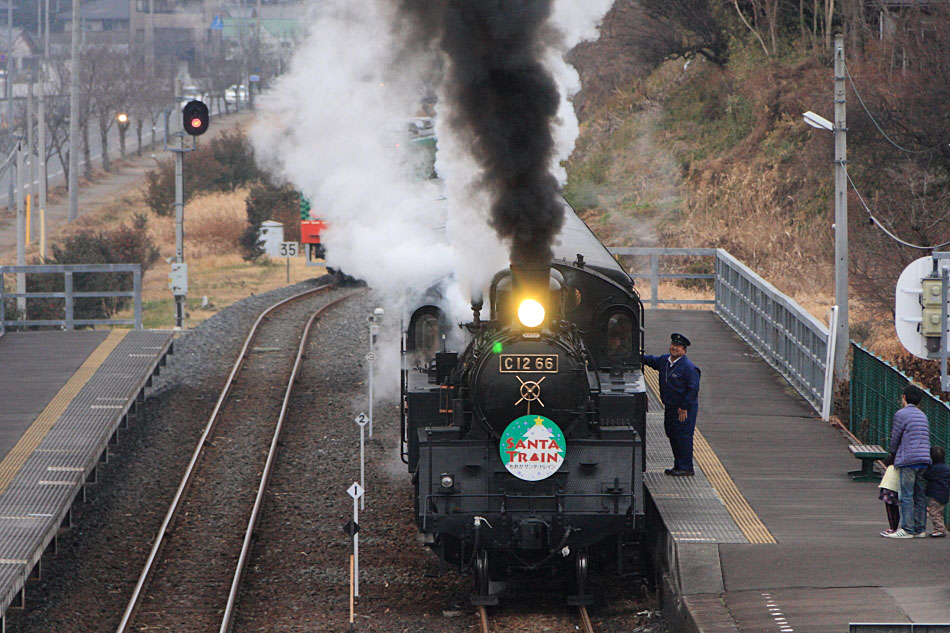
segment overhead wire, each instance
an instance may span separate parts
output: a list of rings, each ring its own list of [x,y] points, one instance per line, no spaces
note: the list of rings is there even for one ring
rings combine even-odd
[[[894,141],[887,135],[878,123],[868,108],[856,87],[847,65],[845,63],[845,72],[853,90],[864,110],[874,125],[884,138],[896,148],[907,153],[918,154],[922,154],[932,152],[939,148],[942,144],[937,145],[923,150],[913,150],[905,148]]]
[[[934,250],[950,244],[950,240],[939,244],[926,246],[914,244],[901,239],[885,226],[882,222],[877,219],[861,195],[851,177],[850,174],[847,174],[848,181],[868,215],[872,223],[876,226],[892,239],[905,246],[922,250]]]

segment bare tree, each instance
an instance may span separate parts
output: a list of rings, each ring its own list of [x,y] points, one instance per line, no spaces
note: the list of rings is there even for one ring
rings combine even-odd
[[[70,83],[69,74],[70,63],[67,57],[55,57],[50,60],[52,94],[47,95],[47,108],[46,117],[48,144],[47,161],[55,155],[61,163],[67,183],[69,174],[69,100],[68,96]]]
[[[718,65],[724,65],[728,56],[727,43],[720,16],[721,8],[705,0],[638,0],[639,10],[630,7],[623,16],[624,24],[618,25],[622,33],[628,33],[630,38],[638,42],[643,59],[652,62],[679,57],[687,59],[701,56]]]
[[[910,262],[928,253],[930,249],[915,249],[902,244],[886,233],[882,227],[901,240],[920,246],[933,246],[950,240],[950,191],[947,175],[941,170],[925,169],[910,160],[882,170],[882,175],[889,184],[887,190],[866,200],[876,219],[872,222],[861,201],[853,193],[849,204],[853,209],[849,223],[852,283],[861,297],[887,311],[894,311],[894,284],[900,273]]]
[[[118,109],[122,108],[130,77],[127,52],[115,46],[102,45],[84,47],[82,58],[82,84],[88,92],[88,102],[89,114],[96,119],[98,125],[102,165],[104,170],[111,171],[111,162],[109,156],[109,132],[115,123],[115,115]]]

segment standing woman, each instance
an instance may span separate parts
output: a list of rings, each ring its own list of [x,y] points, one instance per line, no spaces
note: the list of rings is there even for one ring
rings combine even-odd
[[[686,356],[686,350],[691,342],[680,333],[672,333],[669,353],[658,356],[644,355],[644,364],[659,371],[660,397],[664,406],[664,429],[670,443],[674,458],[674,466],[664,471],[667,476],[693,476],[693,438],[698,410],[698,394],[701,371]]]

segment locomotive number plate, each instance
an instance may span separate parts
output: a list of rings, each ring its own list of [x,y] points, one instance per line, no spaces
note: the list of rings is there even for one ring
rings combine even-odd
[[[504,373],[533,372],[534,373],[558,373],[558,354],[501,354],[499,357],[499,372]]]

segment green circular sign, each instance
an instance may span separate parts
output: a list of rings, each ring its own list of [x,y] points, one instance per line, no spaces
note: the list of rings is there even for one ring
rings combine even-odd
[[[503,463],[509,472],[522,480],[535,481],[543,480],[557,471],[563,462],[566,454],[566,444],[564,434],[555,422],[543,416],[537,415],[525,415],[514,420],[507,427],[501,437],[499,445],[500,455]]]

